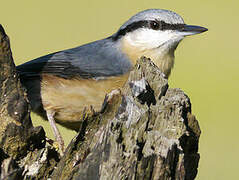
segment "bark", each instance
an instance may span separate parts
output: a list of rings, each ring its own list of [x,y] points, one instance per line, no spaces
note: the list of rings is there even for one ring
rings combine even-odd
[[[25,91],[22,87],[14,64],[10,47],[9,39],[1,25],[0,26],[0,88],[0,124],[1,122],[0,131],[0,153],[1,175],[1,179],[9,180],[16,179],[29,179],[32,177],[38,179],[46,179],[52,172],[59,161],[58,154],[51,146],[46,145],[46,140],[45,133],[42,127],[33,127],[30,117],[29,105],[27,99]]]
[[[172,179],[195,179],[199,160],[198,145],[200,133],[200,129],[197,121],[191,112],[191,104],[189,98],[179,89],[172,89],[168,87],[168,83],[164,76],[151,60],[143,57],[138,61],[135,67],[131,72],[127,82],[121,89],[115,90],[106,96],[101,112],[97,113],[91,110],[86,110],[82,120],[83,122],[78,134],[70,143],[63,157],[61,159],[54,148],[47,142],[44,131],[42,127],[33,127],[31,121],[29,113],[29,105],[27,101],[26,94],[20,83],[12,57],[8,38],[1,26],[0,29],[0,81],[1,85],[0,94],[0,111],[1,109],[0,120],[2,125],[0,128],[0,147],[1,179],[78,179],[82,180],[87,179],[158,179],[163,180]]]

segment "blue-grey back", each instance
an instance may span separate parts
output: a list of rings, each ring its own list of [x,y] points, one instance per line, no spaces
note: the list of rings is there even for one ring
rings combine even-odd
[[[111,38],[107,38],[74,48],[54,53],[44,56],[38,58],[23,64],[17,67],[17,71],[19,72],[22,77],[28,78],[41,75],[45,73],[54,75],[65,78],[71,78],[75,77],[86,78],[96,78],[114,76],[123,74],[127,72],[131,69],[132,65],[125,55],[120,51],[120,47],[117,42],[113,42]]]

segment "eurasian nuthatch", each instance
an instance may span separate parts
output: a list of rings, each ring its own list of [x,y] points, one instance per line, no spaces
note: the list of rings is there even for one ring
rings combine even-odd
[[[57,141],[59,142],[63,150],[63,142],[59,132],[55,124],[55,121],[70,129],[78,130],[82,115],[83,108],[90,105],[99,110],[106,94],[114,89],[122,87],[126,80],[130,71],[139,57],[144,56],[151,58],[164,74],[168,78],[174,63],[174,52],[181,40],[186,36],[197,34],[207,31],[205,27],[186,25],[179,15],[171,11],[158,9],[150,9],[138,13],[132,17],[120,27],[118,31],[109,37],[74,48],[57,52],[32,60],[17,67],[17,71],[19,72],[21,81],[26,88],[31,107],[34,112],[49,120]]]

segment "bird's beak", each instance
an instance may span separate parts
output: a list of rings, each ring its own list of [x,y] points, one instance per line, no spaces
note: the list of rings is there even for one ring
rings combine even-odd
[[[181,32],[185,35],[183,36],[187,36],[197,34],[202,33],[208,30],[209,29],[200,26],[188,25],[184,25],[184,27],[179,31]]]

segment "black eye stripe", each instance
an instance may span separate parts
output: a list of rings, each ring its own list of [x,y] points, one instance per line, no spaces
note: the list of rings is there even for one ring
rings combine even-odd
[[[184,28],[185,26],[185,24],[170,24],[166,23],[163,21],[159,22],[161,23],[162,29],[163,30],[180,30]]]
[[[123,29],[119,30],[114,38],[114,40],[116,40],[120,38],[120,37],[125,35],[126,33],[131,32],[137,29],[145,27],[148,27],[148,21],[137,21],[139,22],[135,22],[131,24],[130,24]]]
[[[156,21],[138,21],[131,24],[130,24],[123,29],[120,30],[112,37],[114,41],[118,40],[121,37],[128,33],[138,29],[141,28],[146,28],[155,29],[152,26],[152,24],[158,23],[159,25],[160,26],[156,29],[154,30],[179,30],[184,28],[185,24],[170,24],[163,21],[159,21],[155,20]]]

